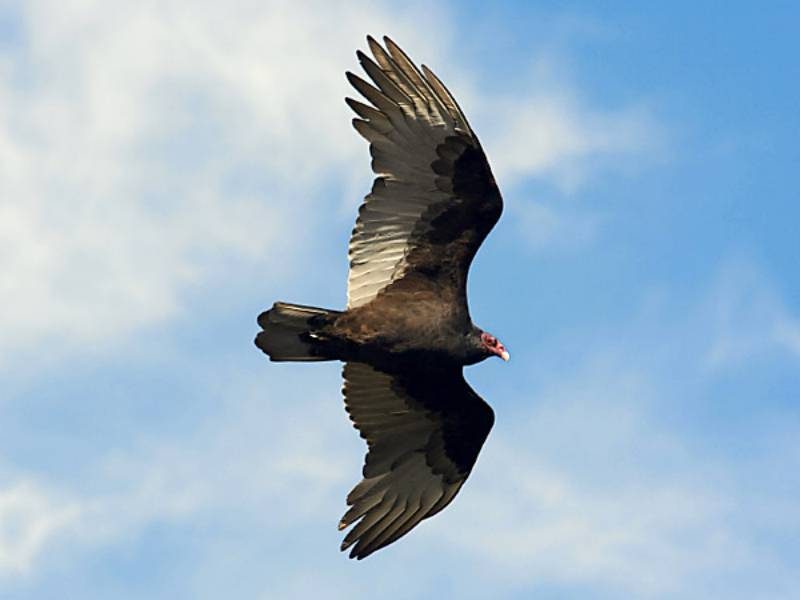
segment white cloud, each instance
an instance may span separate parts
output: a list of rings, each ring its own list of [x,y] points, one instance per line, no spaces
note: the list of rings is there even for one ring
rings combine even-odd
[[[472,481],[458,514],[471,516],[471,526],[452,524],[440,533],[498,573],[505,584],[520,588],[532,585],[587,585],[613,589],[623,595],[638,597],[684,597],[691,580],[751,562],[751,548],[747,533],[728,524],[733,512],[728,494],[700,476],[679,441],[648,421],[647,415],[630,413],[635,402],[604,376],[569,382],[555,395],[536,398],[540,408],[531,412],[509,444],[494,438],[479,466],[481,474]]]
[[[22,480],[4,488],[0,488],[0,576],[27,574],[44,548],[56,536],[74,525],[80,516],[80,507],[74,503],[65,503],[50,497],[48,493],[32,482]]]
[[[526,93],[488,95],[447,58],[453,36],[439,10],[424,6],[424,21],[413,4],[401,10],[372,2],[334,6],[321,2],[245,1],[233,6],[210,2],[119,2],[38,0],[19,4],[23,34],[0,63],[0,177],[3,201],[0,205],[0,295],[8,299],[0,316],[0,367],[47,342],[50,357],[120,340],[140,327],[166,320],[185,306],[188,286],[213,284],[230,275],[231,262],[251,269],[258,263],[273,276],[291,267],[285,257],[312,251],[309,234],[332,210],[320,207],[321,193],[333,183],[351,194],[354,206],[368,186],[364,143],[352,132],[342,97],[350,93],[341,71],[356,67],[352,52],[367,32],[388,32],[449,80],[471,113],[486,114],[489,153],[504,186],[534,175],[554,180],[564,188],[575,188],[599,163],[646,147],[653,129],[646,113],[629,107],[607,113],[589,108],[572,87],[536,69]],[[597,218],[565,213],[552,205],[536,204],[528,217],[535,245],[583,243],[594,235]],[[278,250],[284,260],[264,260]],[[301,223],[304,235],[292,234]]]
[[[518,218],[517,227],[533,251],[573,251],[592,243],[601,231],[605,215],[575,200],[590,182],[607,173],[629,174],[638,172],[663,154],[665,139],[663,128],[643,102],[606,109],[594,106],[570,78],[570,67],[545,51],[532,61],[529,71],[516,74],[508,89],[501,92],[467,90],[467,97],[475,107],[476,119],[482,126],[479,131],[501,189],[505,190],[509,213]],[[520,192],[523,184],[542,183],[534,198]]]
[[[439,550],[446,548],[478,567],[487,583],[517,592],[551,587],[558,590],[584,586],[601,597],[668,598],[748,598],[763,592],[765,596],[788,599],[797,580],[790,559],[779,551],[781,535],[793,540],[800,514],[792,503],[797,485],[778,483],[797,468],[796,426],[775,440],[775,429],[750,431],[742,443],[753,448],[763,447],[763,457],[756,460],[750,454],[718,455],[713,439],[706,443],[689,436],[676,417],[663,418],[681,409],[667,409],[686,393],[694,397],[694,376],[694,343],[699,343],[692,316],[657,341],[682,353],[682,357],[642,356],[652,331],[618,331],[606,349],[588,350],[570,358],[569,366],[553,369],[547,358],[535,369],[537,384],[527,388],[526,397],[514,400],[503,398],[497,424],[461,497],[436,530],[423,532]],[[559,349],[549,348],[548,355],[565,356]],[[704,426],[718,430],[721,425],[710,422]]]
[[[767,277],[748,261],[729,262],[690,303],[675,304],[676,294],[661,289],[659,302],[646,294],[639,314],[627,315],[626,323],[597,332],[580,330],[579,342],[567,335],[562,348],[554,338],[544,354],[532,358],[527,383],[516,383],[522,397],[497,399],[498,421],[467,487],[435,533],[424,532],[438,548],[460,548],[462,558],[482,567],[484,579],[518,592],[539,587],[585,586],[601,596],[649,598],[768,597],[790,598],[797,583],[796,562],[785,552],[797,535],[800,513],[793,502],[798,486],[784,477],[798,468],[796,419],[764,397],[736,397],[734,410],[719,407],[729,401],[708,394],[727,379],[725,367],[736,366],[741,377],[759,377],[759,370],[740,368],[756,356],[795,355],[797,321]],[[748,423],[739,429],[727,419]]]
[[[353,51],[367,32],[391,31],[412,46],[436,57],[423,27],[395,21],[382,6],[367,3],[336,7],[320,2],[243,2],[234,7],[213,2],[56,2],[42,0],[20,4],[22,45],[11,48],[0,65],[0,241],[0,294],[5,300],[0,318],[0,364],[46,341],[52,354],[116,339],[140,326],[164,320],[184,305],[187,285],[219,281],[226,257],[246,266],[264,261],[264,270],[275,273],[289,266],[287,261],[263,260],[278,247],[284,259],[308,245],[309,235],[291,235],[294,227],[312,231],[324,210],[309,210],[325,183],[366,167],[364,146],[350,128],[348,111],[341,99],[348,90],[341,71],[354,65]]]
[[[610,109],[597,108],[587,101],[567,75],[569,68],[551,57],[543,55],[533,62],[529,73],[521,73],[513,88],[503,95],[486,94],[479,97],[479,113],[492,126],[486,135],[494,168],[502,184],[513,185],[534,178],[554,182],[564,194],[577,192],[593,176],[604,171],[630,172],[657,157],[663,142],[663,132],[646,106],[636,104]]]
[[[319,521],[329,524],[329,532],[336,532],[336,523],[345,509],[344,495],[360,476],[361,440],[349,428],[341,403],[316,381],[305,387],[306,396],[300,405],[283,409],[282,400],[288,393],[283,384],[274,380],[267,391],[262,377],[255,380],[239,371],[223,375],[228,384],[221,409],[194,433],[173,440],[145,434],[127,437],[115,450],[97,456],[80,478],[52,486],[34,482],[34,473],[17,473],[5,477],[11,482],[5,490],[0,489],[0,575],[13,576],[35,573],[46,556],[56,563],[124,543],[130,544],[153,523],[202,523],[208,514],[222,520],[233,514],[238,521],[253,523],[265,535]]]
[[[695,361],[712,328],[698,332],[693,310],[676,322],[668,301],[643,323],[636,319],[601,344],[571,354],[569,366],[558,363],[566,352],[556,347],[532,362],[535,386],[520,385],[517,397],[495,398],[498,420],[469,483],[452,506],[391,549],[374,558],[382,566],[369,574],[357,573],[367,587],[384,583],[393,564],[412,565],[419,576],[408,596],[425,597],[425,586],[452,564],[476,564],[473,575],[452,585],[465,598],[481,582],[501,590],[529,590],[537,586],[583,586],[627,597],[714,597],[708,590],[724,590],[720,597],[750,597],[767,580],[772,597],[788,597],[796,578],[785,558],[769,553],[773,546],[759,537],[795,530],[799,521],[790,490],[752,487],[764,472],[775,471],[777,479],[797,469],[796,432],[789,429],[782,440],[752,438],[748,444],[768,444],[761,462],[716,455],[662,415],[687,389],[664,381],[694,382]],[[281,585],[289,598],[302,596],[307,565],[325,565],[318,577],[348,587],[350,563],[336,553],[335,523],[343,508],[343,495],[356,480],[364,446],[347,424],[336,395],[337,373],[316,366],[312,380],[296,368],[274,366],[272,384],[237,370],[212,374],[221,404],[203,427],[171,440],[136,432],[137,439],[126,439],[112,456],[100,456],[84,478],[45,495],[40,485],[14,504],[40,506],[22,521],[56,523],[45,527],[29,525],[25,531],[46,530],[33,544],[33,533],[5,539],[4,548],[29,547],[25,567],[30,573],[44,555],[68,559],[130,545],[152,523],[190,523],[196,532],[207,522],[230,518],[249,527],[233,534],[238,551],[252,543],[260,556],[274,539],[308,540],[302,567],[287,562]],[[209,565],[231,560],[217,534],[203,549]],[[653,321],[670,332],[657,338],[660,352],[647,356],[654,340]],[[213,576],[198,569],[198,583]],[[60,521],[41,516],[66,514]],[[300,556],[287,550],[288,562]],[[296,396],[301,378],[304,397]],[[425,562],[435,553],[436,566]]]

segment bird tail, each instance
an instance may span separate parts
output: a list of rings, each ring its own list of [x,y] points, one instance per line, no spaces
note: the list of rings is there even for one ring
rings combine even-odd
[[[255,338],[255,344],[274,361],[319,361],[332,360],[336,357],[326,354],[324,336],[319,332],[323,327],[333,321],[341,313],[337,311],[307,306],[276,302],[271,309],[264,312],[258,317],[258,324],[263,329]]]

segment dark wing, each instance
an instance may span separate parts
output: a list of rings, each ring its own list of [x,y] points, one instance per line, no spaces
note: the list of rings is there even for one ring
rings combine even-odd
[[[355,543],[349,557],[361,559],[405,535],[422,520],[435,514],[449,504],[464,483],[493,424],[493,411],[465,382],[460,369],[388,374],[361,363],[346,363],[343,370],[345,403],[351,419],[368,444],[362,480],[347,496],[347,504],[351,507],[341,519],[339,529],[357,523],[343,541],[341,549],[345,550]]]
[[[466,279],[470,264],[481,243],[497,221],[502,211],[502,200],[483,150],[454,98],[434,74],[424,66],[419,70],[389,38],[384,38],[387,50],[370,37],[368,43],[376,61],[358,51],[358,59],[376,87],[350,73],[346,74],[349,81],[373,106],[347,98],[347,102],[359,116],[352,122],[357,131],[370,142],[373,170],[377,175],[372,190],[360,208],[349,246],[348,309],[367,304],[383,290],[412,273],[417,286],[429,286],[439,294],[446,285],[445,296],[460,297],[466,310]]]

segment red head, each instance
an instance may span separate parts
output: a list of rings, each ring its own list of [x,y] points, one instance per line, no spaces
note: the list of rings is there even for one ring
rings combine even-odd
[[[505,362],[510,359],[510,355],[502,343],[492,335],[486,332],[481,332],[481,341],[485,349],[490,353],[495,354],[502,358]]]

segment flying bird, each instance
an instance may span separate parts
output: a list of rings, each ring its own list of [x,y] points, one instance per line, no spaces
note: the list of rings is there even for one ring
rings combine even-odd
[[[361,479],[346,498],[349,508],[339,522],[340,531],[352,525],[340,549],[352,548],[349,557],[361,559],[397,540],[425,519],[439,512],[451,502],[469,475],[494,422],[494,412],[465,381],[462,369],[494,355],[508,361],[509,353],[497,338],[471,322],[466,295],[468,270],[476,252],[501,215],[503,202],[483,149],[453,96],[433,72],[423,65],[420,70],[392,40],[384,36],[384,46],[368,36],[371,57],[360,51],[356,54],[371,83],[349,72],[345,76],[368,104],[347,97],[346,101],[355,113],[353,128],[368,141],[375,181],[360,208],[349,244],[349,268],[346,311],[339,311],[279,302],[258,317],[259,331],[254,343],[274,361],[343,361],[343,392],[347,413],[368,446]]]

